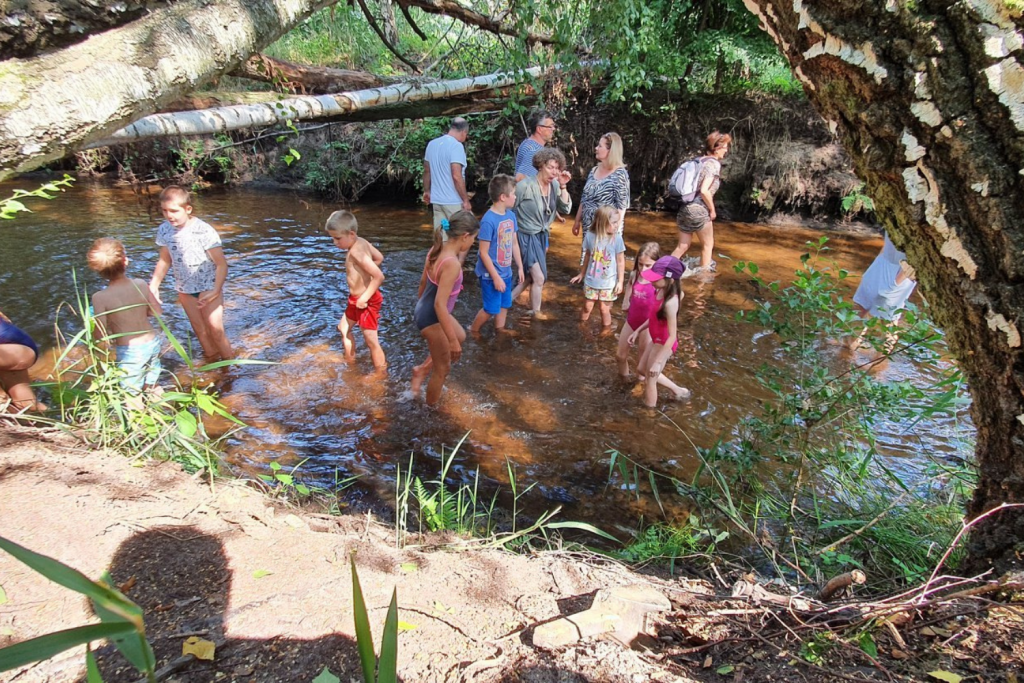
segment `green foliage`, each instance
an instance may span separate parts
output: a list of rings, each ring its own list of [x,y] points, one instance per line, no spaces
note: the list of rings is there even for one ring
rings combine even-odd
[[[309,458],[305,458],[287,472],[283,471],[282,465],[276,461],[270,462],[269,467],[272,474],[258,474],[259,479],[272,486],[275,494],[286,500],[289,496],[298,497],[307,497],[315,490],[296,480],[295,473]]]
[[[76,570],[58,561],[27,549],[0,536],[0,549],[4,550],[42,576],[89,599],[101,623],[73,628],[31,639],[0,650],[0,671],[7,671],[32,662],[45,660],[68,649],[100,639],[110,639],[124,656],[151,681],[155,682],[155,657],[145,634],[142,610],[115,588],[109,575],[105,574],[101,581],[92,581]],[[86,658],[89,682],[100,679],[90,650]]]
[[[801,90],[774,43],[758,27],[757,18],[737,0],[709,3],[686,0],[609,0],[605,2],[552,3],[541,0],[524,0],[500,15],[503,22],[512,27],[514,35],[499,36],[451,18],[412,9],[412,15],[427,39],[421,38],[401,14],[396,17],[398,51],[432,77],[450,78],[557,63],[570,71],[584,64],[607,77],[606,97],[613,101],[631,101],[639,109],[644,91],[674,84],[692,92],[747,92],[793,93]],[[395,76],[409,71],[382,43],[357,6],[323,9],[267,49],[270,55],[296,62],[365,70],[385,76]],[[554,35],[554,44],[539,50],[527,42],[526,33]],[[492,4],[468,3],[484,15],[497,14]],[[377,4],[369,0],[368,7],[381,21]]]
[[[671,570],[674,574],[676,561],[687,559],[699,558],[705,561],[711,561],[719,545],[730,536],[728,531],[715,529],[703,523],[697,515],[691,514],[683,524],[670,524],[660,523],[651,525],[633,539],[622,549],[616,552],[616,556],[626,561],[637,564],[644,564],[652,562],[668,562]]]
[[[353,609],[358,653],[365,683],[395,683],[397,679],[397,639],[398,627],[397,588],[393,592],[382,634],[380,656],[376,655],[365,601],[359,580],[353,553],[350,559],[353,584]]]
[[[266,49],[267,54],[273,57],[304,64],[312,64],[349,69],[360,69],[383,75],[395,74],[393,57],[369,26],[357,6],[339,5],[318,12]]]
[[[905,310],[901,346],[892,346],[893,324],[880,320],[862,321],[844,298],[846,273],[828,259],[825,238],[809,244],[791,285],[763,282],[754,263],[738,262],[736,272],[749,274],[760,295],[753,308],[738,315],[741,320],[769,330],[778,346],[775,362],[756,371],[755,379],[768,396],[759,415],[744,419],[729,438],[696,452],[702,463],[690,484],[666,477],[612,452],[610,476],[618,475],[638,491],[642,482],[648,482],[657,501],[659,480],[667,479],[678,493],[697,502],[703,520],[715,519],[761,552],[776,574],[807,584],[819,584],[832,575],[854,568],[865,568],[875,590],[921,581],[948,547],[961,527],[963,505],[973,486],[973,467],[934,461],[932,479],[910,485],[879,456],[874,435],[885,420],[902,424],[908,432],[924,418],[942,413],[955,414],[966,402],[964,382],[956,368],[943,360],[940,334],[918,311]],[[940,381],[920,387],[906,381],[882,382],[869,372],[834,358],[835,340],[864,333],[876,350],[908,356],[930,366]],[[659,542],[675,542],[670,551],[690,552],[692,547],[661,531],[647,532],[634,542],[637,548],[657,552]]]
[[[182,138],[169,149],[175,174],[180,184],[186,185],[195,190],[201,189],[207,183],[204,179],[212,176],[220,178],[226,182],[230,180],[235,164],[234,158],[225,151],[235,144],[227,134],[219,134],[210,138]]]
[[[156,319],[175,353],[190,371],[187,384],[173,374],[174,390],[141,395],[121,385],[122,373],[106,349],[113,339],[99,339],[97,326],[85,293],[78,291],[76,305],[69,309],[80,330],[69,339],[61,337],[60,352],[54,367],[55,380],[47,384],[64,426],[95,445],[116,451],[133,458],[154,457],[173,459],[190,471],[204,470],[212,479],[218,469],[220,443],[235,432],[231,430],[215,440],[206,434],[202,416],[216,416],[229,422],[237,429],[245,426],[217,400],[214,386],[202,380],[201,374],[222,367],[246,364],[266,364],[260,361],[242,360],[221,361],[197,367],[191,356],[160,319]],[[56,328],[61,329],[59,312]]]
[[[808,640],[802,642],[799,653],[800,657],[809,663],[814,664],[820,664],[827,654],[834,647],[834,636],[832,632],[828,631],[817,633]]]
[[[15,189],[10,197],[0,200],[0,219],[10,220],[15,218],[18,213],[32,212],[21,200],[32,198],[39,198],[49,200],[55,197],[56,193],[63,192],[65,187],[70,187],[74,180],[72,176],[65,174],[62,179],[46,183],[34,190],[27,191],[20,189]]]
[[[316,193],[354,201],[374,183],[384,178],[390,186],[412,186],[417,194],[422,191],[423,151],[430,140],[447,133],[449,118],[427,118],[398,124],[390,122],[363,124],[358,129],[345,128],[340,138],[326,141],[314,139],[305,144],[303,160],[293,165],[308,188]],[[466,143],[469,168],[478,175],[467,179],[467,184],[486,183],[494,169],[481,167],[481,149],[515,149],[517,131],[506,118],[499,117],[473,118],[471,135]],[[513,163],[509,154],[503,160],[506,170],[511,170]]]
[[[852,216],[862,212],[869,213],[874,211],[874,206],[873,201],[868,195],[864,194],[865,184],[860,183],[841,199],[841,208],[844,214],[848,216]]]
[[[396,478],[396,544],[402,547],[408,534],[410,503],[415,503],[419,533],[449,531],[468,539],[448,547],[466,548],[475,547],[500,547],[514,550],[526,547],[538,536],[548,543],[550,531],[569,529],[586,532],[619,543],[613,536],[589,524],[575,521],[552,522],[562,508],[545,511],[533,520],[520,525],[520,501],[533,488],[534,484],[520,490],[512,462],[506,461],[511,497],[511,511],[507,514],[497,507],[500,491],[496,490],[488,501],[481,494],[479,469],[474,471],[471,483],[460,484],[452,490],[446,480],[458,453],[469,434],[467,433],[447,455],[442,447],[441,469],[437,479],[424,482],[412,474],[413,460],[412,455],[405,471],[399,466]]]
[[[460,484],[453,493],[445,482],[456,455],[467,437],[468,432],[452,450],[446,455],[442,446],[441,469],[438,478],[424,483],[418,476],[411,480],[412,499],[416,502],[421,534],[425,528],[429,532],[452,531],[461,535],[490,535],[494,529],[493,520],[497,494],[487,504],[479,499],[479,469],[475,470],[472,484]],[[406,486],[410,485],[407,471]],[[413,464],[410,459],[410,473]]]

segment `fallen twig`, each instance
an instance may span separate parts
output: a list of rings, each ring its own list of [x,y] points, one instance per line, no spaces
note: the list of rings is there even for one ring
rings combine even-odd
[[[818,594],[818,601],[827,602],[839,592],[849,587],[854,584],[864,584],[867,579],[866,574],[862,571],[858,569],[837,576],[828,581]]]
[[[159,681],[164,679],[196,659],[195,655],[189,654],[176,658],[155,672],[155,680]],[[227,642],[226,638],[214,642],[216,650],[221,650]],[[137,683],[149,683],[150,679],[145,677],[135,682]]]
[[[989,516],[1006,509],[1015,508],[1024,508],[1024,503],[1004,503],[976,517],[972,520],[964,525],[954,538],[933,571],[929,579],[925,584],[922,596],[917,599],[921,600],[949,556],[957,546],[960,540],[967,531],[976,524]]]

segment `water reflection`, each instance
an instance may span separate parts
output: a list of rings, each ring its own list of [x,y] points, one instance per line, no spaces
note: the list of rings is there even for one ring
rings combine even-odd
[[[272,458],[289,467],[309,458],[302,470],[330,483],[338,475],[362,474],[364,483],[390,500],[395,466],[414,451],[421,460],[435,459],[470,431],[456,475],[469,478],[476,467],[489,479],[506,481],[506,457],[515,463],[521,483],[535,482],[546,499],[569,504],[570,516],[613,519],[622,508],[639,506],[628,491],[606,490],[606,449],[617,448],[656,468],[685,479],[696,468],[691,443],[705,448],[729,433],[767,397],[753,380],[753,371],[764,362],[782,362],[774,344],[756,328],[734,322],[735,311],[749,305],[754,285],[731,268],[734,261],[754,260],[765,280],[791,278],[805,243],[818,235],[805,229],[724,223],[715,227],[719,274],[712,280],[685,279],[680,321],[680,349],[666,372],[694,395],[689,402],[664,404],[668,420],[642,407],[637,395],[616,380],[615,339],[580,330],[577,320],[583,292],[567,284],[578,268],[579,239],[571,237],[568,224],[555,224],[545,308],[552,320],[527,320],[516,307],[509,319],[516,336],[495,336],[488,328],[479,342],[469,341],[448,382],[442,411],[401,400],[413,367],[427,350],[411,319],[423,259],[431,238],[428,215],[421,209],[356,206],[361,234],[385,253],[381,340],[389,361],[389,376],[383,381],[371,377],[371,363],[360,338],[357,363],[345,364],[336,324],[346,304],[342,255],[322,232],[323,221],[336,207],[289,194],[234,190],[199,196],[194,212],[219,230],[231,268],[225,294],[227,333],[246,357],[275,361],[279,365],[227,369],[216,378],[226,404],[251,426],[231,442],[230,458],[240,469],[261,468]],[[153,239],[159,216],[157,204],[128,190],[83,183],[54,201],[33,203],[34,214],[0,226],[0,307],[45,347],[54,345],[53,316],[58,305],[74,296],[73,268],[80,284],[91,291],[101,284],[83,265],[89,244],[101,235],[124,241],[134,276],[148,278],[158,254]],[[903,425],[886,424],[877,435],[879,446],[900,472],[917,470],[916,453],[952,454],[971,426],[952,419],[936,418],[908,440]],[[677,232],[670,215],[629,215],[626,230],[628,257],[644,242],[654,240],[671,249]],[[853,273],[863,272],[879,249],[880,239],[838,235],[829,238],[834,258]],[[467,325],[479,306],[479,290],[467,271],[467,288],[453,313]],[[887,378],[922,380],[927,372],[901,359],[885,370]],[[168,305],[167,318],[173,333],[186,339],[189,325],[178,305]],[[613,322],[618,329],[624,316],[616,305]]]

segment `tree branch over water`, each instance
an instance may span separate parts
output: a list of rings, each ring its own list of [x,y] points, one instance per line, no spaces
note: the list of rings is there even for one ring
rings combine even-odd
[[[524,33],[509,25],[501,19],[495,17],[484,15],[453,0],[396,0],[405,13],[407,7],[416,7],[426,12],[436,14],[449,16],[471,26],[475,26],[488,32],[518,37],[522,36],[528,44],[554,44],[558,40],[550,34]]]

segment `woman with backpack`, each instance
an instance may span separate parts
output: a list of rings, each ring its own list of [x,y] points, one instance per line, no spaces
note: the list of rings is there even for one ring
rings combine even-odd
[[[677,214],[676,221],[679,232],[679,241],[671,256],[681,259],[690,246],[695,233],[700,240],[702,248],[700,263],[700,270],[715,271],[715,263],[712,259],[714,244],[713,222],[717,216],[713,197],[720,186],[721,161],[728,152],[731,144],[731,136],[715,130],[708,136],[706,144],[706,155],[699,159],[699,169],[696,176],[695,193],[690,197],[688,192],[681,191],[683,203]]]

